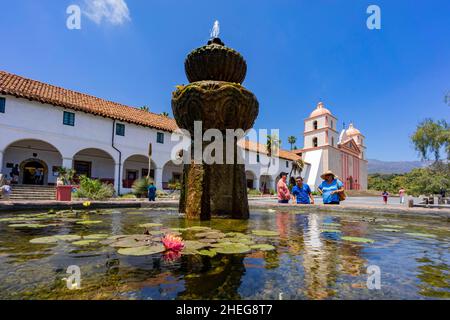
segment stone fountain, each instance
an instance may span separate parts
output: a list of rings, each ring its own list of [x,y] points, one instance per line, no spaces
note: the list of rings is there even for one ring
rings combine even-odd
[[[212,141],[203,141],[199,144],[191,143],[190,156],[184,164],[183,177],[179,211],[185,213],[188,219],[195,219],[208,220],[213,216],[225,216],[238,219],[248,219],[249,215],[245,166],[238,149],[237,142],[243,135],[236,135],[231,142],[232,151],[227,145],[226,136],[227,129],[247,131],[252,127],[258,114],[259,105],[255,95],[241,85],[245,78],[247,69],[246,62],[239,52],[225,46],[218,36],[219,32],[218,22],[216,22],[210,39],[206,45],[193,50],[187,57],[185,61],[185,72],[190,84],[183,86],[178,86],[176,91],[172,93],[172,108],[175,119],[179,127],[188,131],[194,139],[194,122],[201,121],[201,134],[210,129],[218,129],[222,133],[223,141],[223,156],[232,154],[233,160],[213,163],[206,162],[202,159],[194,158],[197,149],[205,150]]]

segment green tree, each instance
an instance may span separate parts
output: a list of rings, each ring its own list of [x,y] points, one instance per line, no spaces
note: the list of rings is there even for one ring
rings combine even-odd
[[[441,150],[444,149],[447,154],[447,158],[450,159],[450,129],[449,125],[445,120],[435,121],[431,119],[426,119],[418,125],[416,130],[411,137],[411,141],[413,142],[415,148],[419,153],[422,159],[427,160],[431,158],[430,155],[434,158],[435,162],[439,161]]]
[[[148,112],[150,111],[150,108],[147,106],[143,106],[139,108],[140,110]]]
[[[288,138],[288,142],[291,146],[291,150],[293,150],[293,145],[295,144],[297,140],[295,136],[289,136]]]
[[[165,117],[169,117],[169,113],[166,112],[162,112],[160,115]]]

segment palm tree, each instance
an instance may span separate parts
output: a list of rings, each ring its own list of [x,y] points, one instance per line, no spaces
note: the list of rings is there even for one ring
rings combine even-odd
[[[149,112],[150,111],[149,107],[144,105],[145,106],[140,107],[139,109],[143,111]]]
[[[160,115],[165,117],[169,117],[169,113],[166,112],[162,112]]]
[[[297,140],[295,136],[289,136],[288,138],[288,142],[291,146],[291,150],[293,150],[293,145],[295,144]]]
[[[301,159],[294,160],[292,163],[291,172],[290,170],[289,177],[289,181],[293,173],[294,175],[301,174],[302,171],[305,165],[305,162],[300,158]]]
[[[267,153],[268,158],[269,156],[269,161],[267,171],[267,175],[269,175],[269,171],[271,163],[272,152],[278,150],[281,144],[281,140],[274,134],[275,135],[267,135],[266,147]],[[266,189],[266,185],[267,183],[265,180],[264,185],[264,189]]]

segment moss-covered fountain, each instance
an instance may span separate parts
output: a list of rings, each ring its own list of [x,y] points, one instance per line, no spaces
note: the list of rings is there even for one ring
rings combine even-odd
[[[211,38],[206,45],[196,49],[189,53],[185,62],[185,72],[190,83],[185,86],[179,86],[173,94],[172,101],[173,114],[179,127],[188,131],[194,137],[194,122],[202,121],[202,136],[207,129],[218,129],[223,134],[223,155],[230,155],[230,149],[226,150],[226,129],[242,129],[241,133],[251,128],[258,114],[259,105],[255,96],[241,85],[246,76],[247,66],[243,57],[236,51],[225,46],[223,42],[218,38],[218,25],[216,24]],[[198,147],[193,142],[191,147],[190,158],[184,166],[182,193],[180,200],[180,212],[185,212],[187,219],[195,219],[208,220],[213,216],[227,216],[238,219],[249,219],[249,211],[246,185],[245,168],[243,162],[239,158],[237,142],[243,135],[235,135],[232,145],[234,158],[231,164],[227,161],[210,164],[194,159]],[[201,146],[202,150],[212,143],[202,141]]]

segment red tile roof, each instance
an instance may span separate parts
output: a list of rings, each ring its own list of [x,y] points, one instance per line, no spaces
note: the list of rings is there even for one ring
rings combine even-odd
[[[83,112],[144,126],[166,131],[172,132],[179,129],[174,119],[121,104],[113,102],[89,95],[66,89],[23,77],[0,70],[0,94],[13,96],[39,102]],[[256,152],[267,153],[265,145],[256,143],[251,141],[245,141],[244,144],[245,149]],[[301,157],[292,152],[284,150],[280,150],[279,157],[289,160],[296,160]]]
[[[171,132],[177,130],[176,120],[150,112],[145,111],[85,94],[51,85],[37,81],[21,77],[4,71],[0,71],[0,94],[10,95],[52,105],[89,113],[139,125],[146,126]]]

